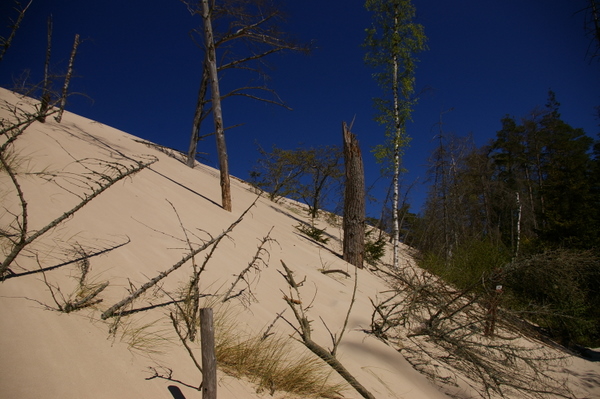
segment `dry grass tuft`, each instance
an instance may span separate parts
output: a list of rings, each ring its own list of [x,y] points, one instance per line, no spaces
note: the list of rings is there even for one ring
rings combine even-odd
[[[284,336],[270,335],[241,336],[233,323],[218,318],[215,322],[216,357],[219,367],[225,372],[238,378],[243,377],[258,386],[257,392],[267,391],[272,395],[277,391],[282,391],[304,397],[313,397],[340,398],[342,391],[346,389],[346,384],[331,381],[332,369],[318,358],[309,354],[299,354],[299,348],[296,348],[292,339]]]

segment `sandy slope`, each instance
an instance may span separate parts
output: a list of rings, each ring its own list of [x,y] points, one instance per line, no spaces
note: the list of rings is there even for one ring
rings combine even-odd
[[[168,385],[178,385],[186,398],[199,398],[202,394],[180,384],[158,379],[146,380],[151,374],[148,367],[167,367],[173,369],[173,377],[188,384],[199,384],[200,377],[188,356],[173,337],[164,308],[136,315],[131,325],[140,326],[154,321],[153,330],[163,337],[171,337],[172,342],[141,340],[141,351],[131,347],[131,336],[109,336],[109,322],[100,320],[100,313],[127,295],[131,287],[138,287],[181,259],[188,249],[178,215],[191,240],[197,244],[227,228],[257,198],[248,185],[233,178],[233,213],[221,210],[218,172],[202,164],[191,170],[175,158],[123,132],[67,112],[59,125],[51,118],[44,124],[35,122],[16,143],[16,154],[23,159],[18,169],[23,191],[29,206],[30,229],[37,229],[75,205],[86,181],[74,178],[99,166],[99,159],[131,166],[138,160],[158,159],[150,167],[116,184],[43,238],[19,257],[15,273],[38,268],[36,257],[44,268],[73,257],[73,247],[94,251],[125,243],[121,247],[91,259],[91,281],[110,283],[96,308],[65,314],[46,309],[43,304],[54,305],[40,274],[8,279],[0,284],[0,398],[173,398]],[[267,265],[249,275],[249,291],[230,302],[229,313],[235,315],[237,327],[244,332],[258,332],[273,322],[277,314],[287,308],[282,296],[289,292],[280,272],[280,258],[294,270],[298,279],[307,278],[302,290],[303,301],[314,301],[309,312],[314,330],[313,339],[326,347],[330,346],[329,334],[320,317],[333,333],[340,330],[352,294],[354,269],[340,259],[341,245],[339,228],[320,221],[332,238],[326,248],[301,235],[293,226],[307,221],[304,212],[294,203],[275,204],[261,197],[228,239],[223,240],[201,277],[201,288],[204,293],[223,293],[255,254],[259,242],[272,229],[268,255],[263,256]],[[388,288],[382,281],[366,269],[358,272],[358,294],[338,356],[347,369],[378,398],[441,398],[448,397],[412,368],[397,351],[363,332],[369,326],[372,307],[369,300]],[[219,373],[219,398],[264,397],[250,384]],[[15,194],[4,172],[0,177],[1,223],[5,227],[19,210]],[[590,396],[600,392],[599,366],[576,358],[570,370],[581,377],[576,383],[588,380]],[[74,287],[75,266],[68,265],[46,273],[49,283],[60,287],[63,294],[68,295]],[[188,263],[161,282],[162,291],[174,292],[188,280],[191,267]],[[140,306],[166,300],[160,290],[137,301]],[[0,88],[1,103],[25,101]],[[353,278],[337,274],[324,275],[318,269],[346,269]],[[288,335],[293,330],[279,319],[273,328]],[[344,397],[355,398],[360,396],[350,388],[344,392]],[[1,118],[10,117],[3,108]],[[203,253],[195,260],[202,263]],[[47,182],[52,174],[56,182]]]

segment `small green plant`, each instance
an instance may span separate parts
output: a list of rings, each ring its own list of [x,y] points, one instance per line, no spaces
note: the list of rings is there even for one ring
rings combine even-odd
[[[375,265],[385,254],[385,248],[386,240],[384,236],[381,236],[375,240],[369,238],[373,230],[366,233],[366,238],[364,252],[364,259],[367,263],[371,265]]]
[[[320,243],[327,244],[329,238],[325,236],[325,229],[320,229],[313,225],[300,224],[294,227],[298,230],[307,236]]]

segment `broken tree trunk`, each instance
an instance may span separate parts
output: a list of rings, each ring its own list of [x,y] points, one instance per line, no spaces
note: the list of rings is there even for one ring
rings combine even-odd
[[[343,227],[344,232],[343,245],[343,259],[357,267],[363,268],[365,231],[365,193],[364,170],[360,148],[355,135],[351,133],[346,123],[343,121],[342,128],[344,144],[345,180],[344,210]]]

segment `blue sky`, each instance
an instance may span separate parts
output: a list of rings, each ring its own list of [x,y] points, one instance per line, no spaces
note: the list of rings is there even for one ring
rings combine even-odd
[[[428,89],[416,107],[408,129],[412,142],[405,155],[406,182],[425,182],[427,158],[433,148],[440,112],[453,108],[452,112],[444,114],[444,130],[459,135],[472,134],[479,146],[487,143],[500,127],[500,119],[507,114],[520,118],[537,106],[544,106],[549,88],[555,91],[564,121],[596,138],[600,129],[593,109],[600,104],[600,63],[586,59],[589,41],[584,32],[584,14],[576,12],[585,7],[585,0],[514,0],[492,1],[470,0],[452,1],[414,0],[419,22],[424,25],[430,50],[421,54],[416,76],[417,90]],[[176,0],[103,0],[34,0],[12,47],[0,64],[0,85],[8,88],[24,69],[29,69],[34,81],[41,80],[46,41],[46,18],[52,13],[54,25],[52,70],[64,73],[75,33],[84,39],[77,57],[72,90],[87,95],[70,97],[67,108],[71,111],[146,139],[186,151],[201,72],[202,51],[189,39],[188,31],[201,25],[200,18],[191,16],[184,5]],[[223,104],[225,125],[245,124],[226,133],[232,175],[245,179],[257,158],[256,141],[266,148],[274,144],[282,148],[295,148],[300,143],[309,146],[341,144],[341,122],[355,120],[353,131],[362,145],[368,186],[378,180],[380,166],[375,163],[369,149],[383,141],[383,129],[373,121],[372,99],[380,95],[379,88],[371,76],[373,71],[364,64],[364,31],[371,23],[362,1],[334,0],[281,1],[288,16],[284,29],[300,41],[315,43],[311,55],[286,53],[267,59],[271,67],[269,84],[294,111],[244,99],[231,99]],[[199,151],[207,152],[204,162],[212,166],[218,165],[211,137],[200,144]],[[10,1],[0,3],[0,34],[6,37]],[[413,211],[418,211],[426,193],[426,186],[418,183],[412,194]],[[379,180],[372,194],[383,200],[388,181]],[[234,87],[241,82],[231,73],[221,77],[224,87]],[[371,203],[368,212],[375,217],[381,204]],[[212,131],[212,121],[205,126]]]

